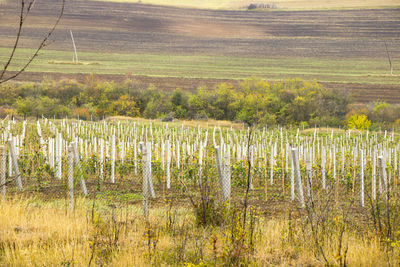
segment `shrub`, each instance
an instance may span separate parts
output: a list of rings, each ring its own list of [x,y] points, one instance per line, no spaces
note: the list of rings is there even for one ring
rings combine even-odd
[[[7,105],[2,105],[4,106],[0,106],[0,117],[3,118],[7,116],[12,116],[17,114],[16,110],[13,108]]]
[[[367,119],[367,116],[362,114],[358,115],[359,114],[352,114],[347,121],[347,124],[348,128],[352,129],[363,130],[371,126],[371,121]]]
[[[81,119],[86,120],[90,120],[91,117],[89,112],[87,108],[82,107],[78,107],[74,109],[74,116],[79,117]]]

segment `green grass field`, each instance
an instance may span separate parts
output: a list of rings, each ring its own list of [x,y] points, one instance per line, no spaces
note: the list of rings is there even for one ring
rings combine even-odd
[[[277,9],[305,10],[316,9],[342,9],[365,8],[400,7],[400,0],[386,0],[382,1],[376,0],[339,0],[335,1],[329,0],[276,0],[272,1],[248,0],[100,0],[104,1],[123,2],[138,3],[184,7],[207,9],[243,9],[252,3],[275,4]]]
[[[235,79],[241,79],[253,76],[270,80],[280,80],[286,78],[301,78],[309,80],[317,79],[322,82],[332,82],[382,84],[400,84],[400,79],[398,75],[390,76],[388,62],[383,59],[374,60],[366,59],[334,59],[312,58],[256,58],[205,56],[201,56],[153,54],[128,54],[83,52],[78,54],[82,64],[72,64],[72,52],[49,50],[44,50],[36,60],[30,66],[26,71],[43,72],[78,73],[117,74],[123,74],[130,73],[136,75],[143,75],[163,77],[208,78]],[[15,70],[25,62],[34,51],[30,49],[20,49],[17,53],[14,62],[9,70]],[[10,49],[0,48],[0,63],[5,61]],[[394,66],[400,65],[400,61],[393,61]]]

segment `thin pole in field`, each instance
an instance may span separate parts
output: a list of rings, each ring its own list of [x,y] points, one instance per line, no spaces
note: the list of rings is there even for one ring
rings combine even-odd
[[[374,147],[372,158],[372,197],[374,201],[376,198],[376,152]]]
[[[293,163],[295,170],[295,176],[297,187],[298,195],[301,207],[305,207],[302,185],[301,179],[299,162],[296,148],[292,148],[292,153]]]
[[[312,199],[312,167],[310,151],[308,151],[308,155],[306,155],[306,175],[307,191],[307,195],[309,199]]]
[[[166,185],[167,189],[170,189],[170,182],[171,184],[170,177],[170,170],[171,154],[171,150],[170,141],[168,140],[166,140]]]
[[[62,173],[62,140],[61,133],[57,133],[56,138],[56,155],[55,159],[56,163],[56,178],[61,179]]]
[[[1,190],[1,195],[4,197],[6,194],[6,155],[5,148],[4,146],[0,146],[0,183],[2,187]]]
[[[385,196],[387,199],[388,195],[387,178],[386,169],[386,165],[385,161],[384,156],[380,156],[378,157],[380,169],[381,175],[380,175],[382,186],[382,192]]]
[[[74,209],[74,196],[73,192],[74,182],[74,150],[71,144],[68,148],[68,201],[69,209],[72,210]]]
[[[82,192],[83,195],[86,196],[88,195],[86,184],[84,180],[83,173],[83,172],[80,161],[79,156],[77,151],[77,147],[75,142],[71,142],[71,144],[73,151],[75,164],[77,167],[79,171],[80,177],[80,184]]]
[[[325,190],[326,190],[326,176],[325,167],[326,163],[325,154],[326,156],[325,150],[325,146],[322,146],[321,153],[321,168],[322,184],[322,189]]]
[[[142,202],[143,210],[143,214],[146,221],[148,220],[149,213],[148,208],[148,195],[149,191],[148,184],[148,168],[146,163],[147,159],[147,152],[146,145],[142,142],[140,143],[140,147],[142,154],[142,192],[143,198]]]
[[[74,50],[74,54],[73,61],[74,63],[78,63],[79,62],[78,58],[77,51],[74,39],[74,37],[71,29],[70,32],[71,37]]]
[[[115,158],[116,154],[115,141],[115,135],[112,135],[111,140],[111,173],[110,175],[111,183],[115,183]]]
[[[364,154],[362,148],[360,151],[360,203],[363,208],[364,206]]]
[[[18,190],[22,191],[23,190],[22,183],[19,170],[17,158],[15,150],[15,147],[14,142],[12,138],[11,137],[8,141],[8,145],[11,158],[11,161],[13,172],[14,173],[16,177],[16,181],[18,189]]]
[[[295,198],[295,170],[293,158],[293,153],[290,157],[291,167],[291,171],[290,169],[291,175],[291,200],[293,201]]]

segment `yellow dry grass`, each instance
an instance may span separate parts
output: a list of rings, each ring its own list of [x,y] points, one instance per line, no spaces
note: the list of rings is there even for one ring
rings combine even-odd
[[[217,120],[210,119],[206,120],[175,120],[171,122],[163,122],[159,119],[152,120],[148,119],[140,118],[136,118],[121,116],[111,116],[106,119],[106,121],[124,121],[135,122],[150,125],[150,123],[158,126],[162,124],[167,124],[174,127],[181,125],[192,127],[196,127],[200,126],[202,128],[209,128],[218,127],[225,128],[242,129],[240,130],[247,129],[243,123],[237,123],[229,121]]]
[[[300,131],[300,133],[305,134],[311,134],[315,132],[315,131],[319,134],[331,134],[332,132],[335,134],[341,134],[347,131],[338,128],[324,127],[320,127],[318,128],[310,128]],[[351,132],[355,133],[358,132],[359,134],[359,131],[352,130],[354,131]]]
[[[52,60],[47,62],[50,64],[61,65],[100,65],[100,63],[98,62],[91,62],[81,61],[77,62],[67,61],[56,60]]]
[[[93,253],[92,266],[103,264],[107,266],[143,266],[156,265],[171,266],[175,265],[171,259],[180,243],[176,238],[178,230],[173,235],[167,231],[165,226],[168,224],[167,207],[158,207],[150,210],[150,229],[142,219],[140,206],[131,205],[117,208],[115,223],[111,222],[111,208],[101,201],[97,202],[93,220],[90,200],[77,199],[75,212],[68,212],[64,200],[56,200],[45,202],[35,198],[14,197],[1,202],[0,209],[0,266],[88,266]],[[287,220],[277,218],[266,221],[261,221],[260,231],[261,237],[257,242],[253,261],[255,266],[276,266],[323,265],[313,257],[309,242],[295,245],[285,240],[288,227]],[[351,232],[345,234],[344,239],[349,245],[347,258],[349,266],[386,266],[386,258],[377,238],[366,235],[362,236]],[[179,207],[172,211],[176,214],[175,229],[187,229],[189,236],[205,236],[203,252],[205,256],[212,257],[213,253],[223,253],[225,244],[223,228],[198,228],[194,226],[194,217],[190,209]],[[113,250],[111,240],[114,225],[120,226],[118,245]],[[195,245],[189,243],[182,248],[186,250],[196,250]],[[336,256],[333,250],[326,253],[331,260]],[[301,235],[301,229],[294,227],[295,235]],[[156,237],[150,238],[147,234],[149,229],[154,233]],[[217,239],[215,251],[212,244],[212,239]],[[153,243],[149,246],[149,240],[156,241],[152,252]]]

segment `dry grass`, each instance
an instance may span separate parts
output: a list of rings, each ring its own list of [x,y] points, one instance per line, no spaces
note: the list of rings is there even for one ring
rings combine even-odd
[[[67,61],[56,60],[52,60],[47,62],[50,64],[63,65],[100,65],[100,63],[98,62],[85,62],[81,61],[77,62]]]
[[[140,118],[135,118],[123,116],[113,116],[106,118],[106,121],[124,121],[135,122],[143,124],[148,124],[152,123],[155,125],[159,125],[168,123],[171,127],[175,127],[183,124],[185,126],[196,127],[200,126],[202,129],[207,127],[211,128],[215,127],[228,128],[239,129],[243,130],[246,129],[243,123],[237,123],[229,121],[217,120],[210,119],[206,120],[175,120],[171,122],[163,122],[159,119],[152,120],[148,119]]]
[[[305,134],[310,134],[315,132],[315,129],[318,134],[331,134],[332,132],[336,134],[341,134],[347,131],[338,128],[324,127],[320,127],[318,128],[310,128],[300,131],[300,133]],[[359,134],[359,131],[355,130],[351,131],[354,133],[358,132]]]
[[[229,234],[225,228],[199,228],[194,225],[194,217],[191,211],[183,208],[173,208],[171,213],[175,221],[169,226],[168,207],[153,208],[150,212],[150,227],[146,226],[141,216],[140,206],[128,206],[118,207],[114,221],[111,208],[101,201],[97,203],[93,214],[91,200],[77,199],[75,213],[67,212],[64,200],[54,200],[50,202],[44,202],[36,198],[14,197],[0,203],[0,246],[1,250],[0,265],[9,266],[88,266],[93,253],[92,266],[103,264],[109,266],[147,266],[151,265],[176,266],[192,259],[201,243],[204,262],[210,263],[221,258],[227,249],[225,239]],[[323,265],[314,259],[310,242],[292,242],[287,240],[288,220],[277,218],[268,221],[261,220],[259,231],[261,238],[257,240],[254,256],[250,262],[256,266],[267,266]],[[346,232],[344,239],[349,245],[347,258],[349,266],[386,266],[385,255],[377,238],[366,235],[362,236],[353,232]],[[294,235],[301,239],[301,230],[296,223],[293,227]],[[328,252],[328,257],[334,261],[335,253],[333,249]],[[181,248],[183,257],[182,263],[176,261]],[[118,241],[113,242],[112,237],[118,235]],[[217,241],[213,249],[213,240]]]
[[[85,219],[84,209],[78,209],[74,215],[66,214],[65,209],[55,203],[44,203],[34,199],[26,199],[16,198],[1,203],[1,220],[1,245],[3,252],[1,258],[2,265],[15,266],[50,266],[56,264],[61,264],[69,259],[73,258],[77,261],[84,262],[90,249],[87,241],[92,228]],[[82,205],[83,201],[79,201],[76,205]]]

